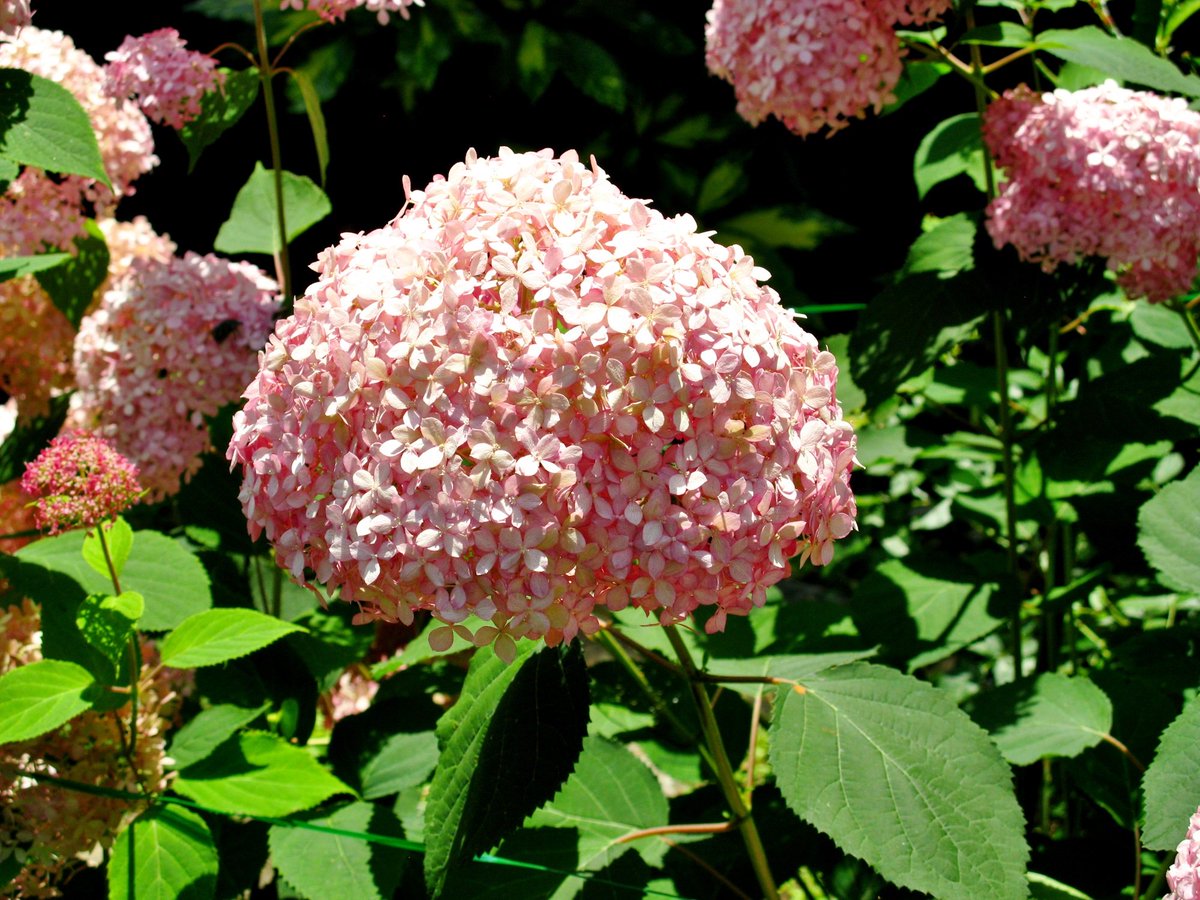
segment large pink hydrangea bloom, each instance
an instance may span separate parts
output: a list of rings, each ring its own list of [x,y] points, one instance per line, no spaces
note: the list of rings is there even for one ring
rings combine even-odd
[[[412,191],[401,215],[374,233],[348,235],[319,257],[317,280],[275,330],[235,423],[229,458],[245,468],[241,496],[252,534],[266,533],[281,564],[300,582],[307,570],[375,617],[411,622],[413,609],[426,609],[456,629],[471,612],[489,622],[472,637],[507,653],[518,636],[555,643],[598,627],[593,607],[637,605],[666,623],[678,622],[702,604],[715,608],[709,630],[763,603],[767,587],[788,575],[790,556],[827,564],[835,541],[854,529],[856,508],[848,482],[856,440],[835,399],[836,362],[794,319],[741,248],[716,245],[689,216],[669,218],[622,194],[598,167],[582,165],[575,154],[515,153],[503,148],[496,158],[469,157],[422,191]]]
[[[375,13],[380,24],[387,24],[392,12],[399,13],[402,18],[408,19],[410,15],[408,7],[413,5],[424,6],[424,0],[281,0],[280,8],[301,10],[306,8],[317,13],[323,19],[330,22],[342,21],[348,12],[356,8],[364,8]]]
[[[892,92],[902,72],[901,49],[893,26],[919,24],[941,15],[950,5],[949,0],[716,0],[708,13],[706,62],[710,71],[734,85],[739,114],[755,126],[772,114],[797,135],[808,135],[827,127],[832,132],[894,100]]]
[[[1191,817],[1185,838],[1178,846],[1176,858],[1167,873],[1167,882],[1171,892],[1163,900],[1200,900],[1200,808]]]
[[[137,37],[127,36],[117,50],[105,54],[106,91],[113,97],[134,97],[142,110],[152,120],[179,129],[199,115],[201,98],[207,92],[214,90],[221,82],[215,60],[210,56],[186,49],[186,43],[175,28],[163,28]]]
[[[83,318],[74,346],[74,371],[78,389],[72,397],[67,426],[92,430],[108,439],[139,468],[141,481],[153,501],[178,492],[181,482],[199,469],[201,454],[211,448],[205,418],[236,399],[256,371],[255,352],[266,342],[278,304],[275,282],[253,265],[190,253],[165,263],[150,259],[134,259],[127,273],[116,279],[96,310]]]
[[[1075,92],[1059,90],[1041,95],[1020,87],[990,105],[984,120],[984,137],[998,165],[1006,170],[1007,178],[988,210],[987,227],[997,246],[1011,243],[1025,260],[1041,263],[1045,270],[1089,256],[1105,257],[1128,295],[1160,301],[1188,291],[1195,276],[1200,244],[1200,113],[1190,110],[1185,101],[1124,89],[1111,82]]]

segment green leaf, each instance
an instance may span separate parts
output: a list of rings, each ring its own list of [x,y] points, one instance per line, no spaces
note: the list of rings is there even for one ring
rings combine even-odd
[[[923,198],[933,186],[961,174],[967,174],[980,191],[986,190],[985,163],[979,117],[977,113],[964,113],[946,119],[933,128],[921,141],[914,160],[914,176],[919,198]]]
[[[362,797],[369,800],[391,795],[407,788],[422,784],[437,765],[439,752],[437,738],[433,731],[408,733],[402,732],[391,735],[377,754],[366,763],[361,772]]]
[[[1200,700],[1192,699],[1161,735],[1156,752],[1142,779],[1145,819],[1141,837],[1143,846],[1153,850],[1173,851],[1186,834],[1190,817],[1195,813],[1200,792],[1200,772],[1196,765],[1196,749],[1200,744]]]
[[[32,418],[24,424],[18,423],[0,446],[0,484],[14,480],[24,473],[25,463],[32,461],[61,430],[69,403],[69,394],[50,398],[48,415]]]
[[[146,608],[138,627],[145,631],[161,631],[173,628],[188,617],[212,605],[207,573],[197,558],[178,543],[155,531],[139,530],[133,536],[139,551],[126,562],[121,580],[123,589],[135,591],[144,596]],[[81,555],[86,532],[76,530],[40,540],[20,549],[15,555],[20,559],[66,575],[80,584],[84,593],[106,593],[111,591],[111,580],[94,572]]]
[[[301,95],[309,121],[318,160],[321,187],[324,188],[326,180],[326,172],[329,160],[329,151],[326,125],[320,98],[309,76],[303,71],[292,69],[290,73]]]
[[[1073,757],[1096,745],[1111,731],[1113,712],[1112,704],[1102,690],[1085,677],[1071,677],[1056,673],[1045,673],[1034,679],[1025,679],[976,695],[967,706],[967,713],[990,733],[1006,760],[1015,765],[1027,765],[1046,757]]]
[[[273,825],[269,833],[271,858],[282,877],[304,897],[321,900],[330,896],[331,885],[336,885],[336,895],[357,900],[380,900],[392,897],[402,879],[409,854],[396,848],[347,837],[283,825]],[[404,838],[403,828],[393,813],[385,807],[363,802],[352,802],[330,812],[296,817],[301,821],[328,828],[399,838]]]
[[[1181,0],[1173,4],[1171,11],[1166,21],[1162,26],[1162,40],[1169,43],[1175,31],[1200,10],[1200,0]]]
[[[15,256],[0,258],[0,283],[56,267],[66,262],[72,258],[70,254],[57,252],[26,256]]]
[[[167,754],[175,768],[185,768],[206,758],[241,728],[251,723],[269,708],[269,703],[255,708],[245,708],[230,704],[217,704],[198,713],[173,735]]]
[[[726,205],[746,190],[747,181],[743,164],[733,160],[725,159],[717,162],[705,177],[700,187],[696,207],[698,214],[703,215]]]
[[[88,115],[79,102],[66,88],[50,80],[19,69],[0,69],[0,157],[19,163],[63,174],[73,174],[93,178],[111,187]]]
[[[56,728],[92,706],[87,692],[95,679],[85,668],[73,663],[56,660],[42,660],[10,670],[0,678],[0,744],[26,740]]]
[[[1155,55],[1148,47],[1132,39],[1113,37],[1094,25],[1072,29],[1047,30],[1038,35],[1037,45],[1040,49],[1062,60],[1101,70],[1114,79],[1158,90],[1200,97],[1200,77],[1184,74],[1171,62]]]
[[[896,111],[909,101],[933,87],[942,77],[952,71],[952,67],[948,64],[938,61],[910,60],[905,63],[900,79],[892,92],[897,99],[883,108],[881,114],[886,115]]]
[[[433,897],[439,895],[451,866],[491,847],[554,794],[574,767],[586,733],[588,700],[587,675],[578,643],[567,649],[546,647],[535,653],[532,642],[521,641],[515,661],[506,665],[490,647],[481,649],[473,659],[459,699],[439,720],[436,731],[441,751],[426,803],[424,838],[427,849],[425,859],[426,883]]]
[[[558,35],[556,59],[558,69],[585,95],[618,113],[625,112],[626,102],[624,77],[615,58],[597,42],[574,32],[563,32]]]
[[[950,900],[982,897],[1023,900],[1028,892],[1023,869],[1028,856],[1022,815],[1014,797],[1011,774],[988,735],[959,710],[947,694],[889,668],[855,662],[811,677],[800,689],[779,691],[770,733],[770,761],[785,801],[800,817],[831,837],[846,852],[862,859],[894,883]]]
[[[1136,337],[1141,341],[1172,349],[1182,349],[1190,347],[1192,343],[1181,315],[1162,304],[1153,304],[1146,302],[1139,302],[1135,306],[1130,318],[1130,324]]]
[[[323,768],[306,749],[291,744],[282,736],[260,731],[248,731],[228,740],[206,758],[181,769],[172,785],[174,790],[198,803],[231,815],[281,816],[309,808],[335,794],[353,793],[346,785]]]
[[[435,620],[429,622],[421,633],[409,641],[403,652],[389,660],[385,660],[375,665],[371,670],[372,678],[380,680],[400,669],[474,649],[474,644],[455,633],[450,646],[444,650],[435,650],[430,646],[428,638],[430,633],[443,625]]]
[[[340,610],[314,610],[296,618],[296,623],[308,630],[287,636],[286,642],[300,657],[317,682],[321,691],[331,690],[347,668],[365,657],[375,636],[373,630],[350,624],[350,615],[339,615]]]
[[[120,578],[133,546],[133,531],[123,517],[119,517],[104,527],[104,537],[116,577]],[[82,556],[94,571],[106,579],[112,579],[103,549],[94,528],[87,532],[82,549]]]
[[[775,206],[745,213],[723,221],[720,225],[720,232],[745,235],[766,246],[773,247],[786,247],[803,250],[814,250],[829,236],[848,233],[852,230],[849,226],[815,210],[794,206]]]
[[[1166,485],[1158,494],[1143,505],[1138,514],[1138,544],[1153,568],[1158,571],[1162,581],[1170,587],[1200,594],[1200,467],[1196,467],[1186,478]]]
[[[583,743],[583,751],[572,775],[550,804],[534,813],[528,825],[576,829],[578,833],[578,870],[591,871],[602,869],[626,851],[635,849],[649,865],[660,865],[667,849],[665,844],[655,841],[620,843],[620,838],[634,831],[666,825],[668,820],[668,803],[656,779],[647,767],[622,745],[597,737],[587,737]]]
[[[194,668],[212,665],[245,656],[291,633],[304,630],[301,626],[283,621],[253,610],[238,608],[222,608],[203,611],[188,618],[167,635],[161,645],[161,661],[163,665],[179,668]]]
[[[222,224],[213,247],[222,253],[275,253],[281,248],[276,210],[274,173],[256,162],[254,171],[235,199],[229,218]],[[327,216],[331,210],[330,201],[321,189],[307,177],[284,171],[282,178],[287,239],[289,243],[314,224]]]
[[[1023,48],[1034,43],[1032,34],[1027,26],[1018,23],[1001,21],[970,29],[959,39],[960,43],[1013,48]]]
[[[534,19],[525,24],[516,53],[519,83],[531,102],[536,101],[544,92],[552,80],[557,67],[553,50],[555,46],[555,35]]]
[[[1091,900],[1089,895],[1049,877],[1038,873],[1029,872],[1027,876],[1030,886],[1032,900]]]
[[[974,217],[963,212],[943,220],[917,238],[911,246],[901,273],[901,278],[928,272],[953,275],[974,268],[974,246],[977,234],[977,223]]]
[[[76,624],[84,638],[89,644],[99,650],[112,665],[112,671],[115,676],[129,647],[129,640],[144,609],[144,600],[139,593],[127,591],[115,596],[100,594],[91,594],[80,604],[76,617]]]
[[[200,114],[179,131],[179,136],[187,149],[189,160],[188,173],[193,170],[203,150],[213,143],[240,119],[257,98],[260,88],[260,78],[257,68],[235,71],[222,68],[225,78],[223,88],[207,92],[202,98]]]
[[[218,854],[206,822],[197,813],[176,806],[158,805],[144,811],[119,833],[114,844],[108,868],[109,900],[211,900],[215,895],[218,870]]]
[[[73,239],[78,252],[75,256],[58,266],[35,273],[38,282],[50,297],[54,304],[76,328],[90,305],[97,289],[107,279],[110,256],[105,239],[94,220],[88,219],[84,225],[85,234]]]

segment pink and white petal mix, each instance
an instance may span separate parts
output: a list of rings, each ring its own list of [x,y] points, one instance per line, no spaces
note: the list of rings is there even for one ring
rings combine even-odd
[[[1200,808],[1191,817],[1185,839],[1178,845],[1176,858],[1167,873],[1167,882],[1171,892],[1163,900],[1200,900]]]
[[[947,11],[949,0],[717,0],[707,14],[706,59],[709,71],[734,85],[738,113],[754,126],[773,114],[792,132],[804,136],[828,128],[831,133],[895,100],[892,92],[902,72],[901,48],[893,26],[923,24]]]
[[[1189,291],[1195,276],[1200,244],[1200,113],[1189,109],[1185,100],[1125,89],[1110,81],[1094,88],[1038,94],[1023,87],[1010,91],[989,107],[984,120],[984,137],[998,165],[1006,170],[1007,179],[988,208],[987,228],[997,246],[1012,244],[1023,259],[1040,263],[1046,272],[1089,256],[1104,257],[1128,295],[1159,302]]]
[[[133,258],[126,273],[115,279],[96,310],[83,318],[74,345],[74,374],[78,389],[71,400],[67,426],[93,431],[107,438],[137,465],[151,502],[172,495],[200,466],[200,455],[211,448],[205,416],[213,416],[222,405],[236,400],[257,369],[254,352],[265,344],[278,305],[277,284],[254,265],[189,253],[180,259]]]
[[[136,503],[142,494],[137,468],[103,439],[83,432],[58,435],[32,462],[27,463],[21,484],[24,492],[34,499],[35,522],[38,528],[47,529],[52,533],[75,528],[91,528],[111,521],[123,511]]]
[[[30,24],[32,15],[30,0],[0,0],[0,36],[12,36],[17,34],[19,30]]]
[[[146,116],[153,121],[179,129],[200,114],[200,98],[223,83],[215,60],[208,55],[188,50],[178,31],[172,28],[163,28],[137,37],[127,36],[118,49],[105,54],[106,92],[113,97],[134,98]]]
[[[275,329],[236,420],[228,457],[245,468],[241,499],[253,534],[266,533],[281,564],[301,583],[307,573],[362,607],[360,618],[408,621],[421,608],[457,630],[472,612],[487,621],[472,637],[507,655],[518,637],[555,643],[598,628],[594,607],[638,606],[665,623],[678,622],[702,605],[714,608],[709,631],[763,603],[767,588],[789,574],[789,557],[829,563],[835,540],[854,530],[856,509],[848,478],[855,461],[855,436],[836,402],[837,361],[799,326],[743,250],[716,244],[687,216],[669,218],[622,194],[595,163],[583,165],[574,152],[516,154],[503,147],[496,158],[469,157],[409,199],[393,222],[369,234],[349,234],[319,256],[316,281]]]
[[[342,21],[348,12],[356,8],[364,8],[375,13],[380,24],[387,24],[392,12],[399,13],[402,18],[407,20],[410,16],[408,6],[424,6],[424,0],[281,0],[280,9],[310,10],[315,12],[323,19],[330,22]]]

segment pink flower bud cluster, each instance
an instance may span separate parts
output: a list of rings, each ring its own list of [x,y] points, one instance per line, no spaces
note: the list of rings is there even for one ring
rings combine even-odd
[[[408,6],[424,6],[424,0],[281,0],[281,9],[309,10],[315,12],[325,21],[334,22],[343,20],[348,12],[356,8],[364,8],[375,13],[380,24],[387,24],[393,11],[406,20],[410,17]]]
[[[1200,808],[1191,816],[1185,839],[1178,845],[1176,858],[1167,873],[1167,884],[1171,891],[1163,900],[1200,900]]]
[[[30,0],[0,0],[0,36],[11,36],[17,34],[20,29],[30,24],[32,15]]]
[[[265,531],[280,563],[300,582],[310,568],[321,582],[364,607],[364,616],[411,622],[413,610],[426,609],[460,634],[470,613],[491,621],[471,637],[508,654],[519,637],[557,642],[598,627],[593,608],[639,606],[665,623],[680,621],[700,605],[715,607],[710,630],[764,602],[767,587],[788,575],[790,556],[824,565],[855,523],[855,502],[848,483],[856,440],[835,399],[836,362],[759,281],[769,276],[738,248],[717,245],[687,216],[669,218],[622,194],[598,167],[582,165],[575,153],[513,153],[504,147],[497,158],[469,157],[423,190],[410,193],[407,208],[387,226],[368,234],[349,234],[319,257],[317,279],[271,339],[235,424],[228,456],[245,467],[241,499],[253,534]]]
[[[176,670],[158,669],[147,658],[139,697],[135,767],[131,767],[119,729],[129,721],[129,706],[113,714],[86,711],[58,729],[33,739],[0,747],[0,766],[84,783],[140,792],[165,790],[169,779],[164,771],[165,736],[174,723],[180,688],[187,685]],[[13,855],[23,867],[9,887],[16,896],[34,898],[62,896],[61,886],[84,864],[99,865],[103,860],[101,850],[110,847],[123,820],[140,810],[128,801],[75,792],[30,777],[0,780],[0,865]],[[41,659],[41,624],[39,608],[28,599],[0,597],[0,674]]]
[[[174,28],[163,28],[137,37],[127,36],[118,49],[105,54],[106,91],[111,97],[136,98],[139,107],[153,121],[179,129],[199,115],[201,97],[219,86],[223,81],[217,70],[216,61],[207,55],[186,49],[186,43]]]
[[[115,280],[96,311],[84,317],[74,344],[74,375],[79,388],[72,397],[69,424],[101,433],[138,465],[151,501],[177,493],[181,482],[199,469],[201,454],[211,449],[205,417],[215,414],[223,404],[235,401],[256,370],[255,352],[265,344],[278,302],[275,283],[254,265],[191,253],[168,261],[134,260],[128,272]]]
[[[901,49],[893,26],[925,23],[947,11],[949,0],[717,0],[707,14],[706,59],[709,71],[734,85],[738,113],[755,126],[772,114],[801,137],[828,128],[831,133],[891,102],[902,70]]]
[[[1188,291],[1195,276],[1200,243],[1200,113],[1190,110],[1185,101],[1124,89],[1111,82],[1074,92],[1060,90],[1039,95],[1024,87],[1008,92],[989,107],[983,123],[984,137],[998,165],[1006,170],[1007,178],[988,210],[987,227],[997,246],[1013,244],[1023,259],[1040,263],[1046,272],[1089,256],[1105,257],[1127,295],[1161,301]]]
[[[111,520],[138,501],[142,491],[138,481],[138,469],[104,440],[83,432],[58,435],[26,468],[22,481],[22,489],[36,501],[35,524],[53,533],[78,527],[89,528]]]

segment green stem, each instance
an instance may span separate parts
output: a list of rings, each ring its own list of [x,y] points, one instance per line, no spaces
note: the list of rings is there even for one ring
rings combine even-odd
[[[770,870],[763,845],[749,807],[742,796],[720,734],[710,698],[703,683],[696,677],[699,673],[683,640],[675,626],[666,626],[665,631],[682,667],[688,676],[688,683],[704,736],[715,765],[713,769],[730,810],[743,838],[753,869],[767,900],[778,900],[779,894]]]
[[[283,179],[279,131],[272,84],[274,71],[268,52],[261,0],[253,0],[258,56],[258,65],[266,111],[274,182],[278,233],[278,249],[275,255],[277,276],[285,304],[290,304],[292,295],[290,265],[284,204]]]
[[[1182,380],[1187,382],[1200,366],[1200,329],[1192,313],[1191,306],[1176,301],[1172,306],[1183,320],[1190,339],[1197,350],[1196,362]]]
[[[130,634],[128,647],[130,672],[130,703],[129,740],[126,749],[127,757],[140,785],[141,777],[136,762],[138,702],[139,698],[140,654],[140,642],[137,630],[133,629]],[[100,545],[116,596],[122,593],[119,578],[104,532],[104,523],[98,523],[94,530]]]

